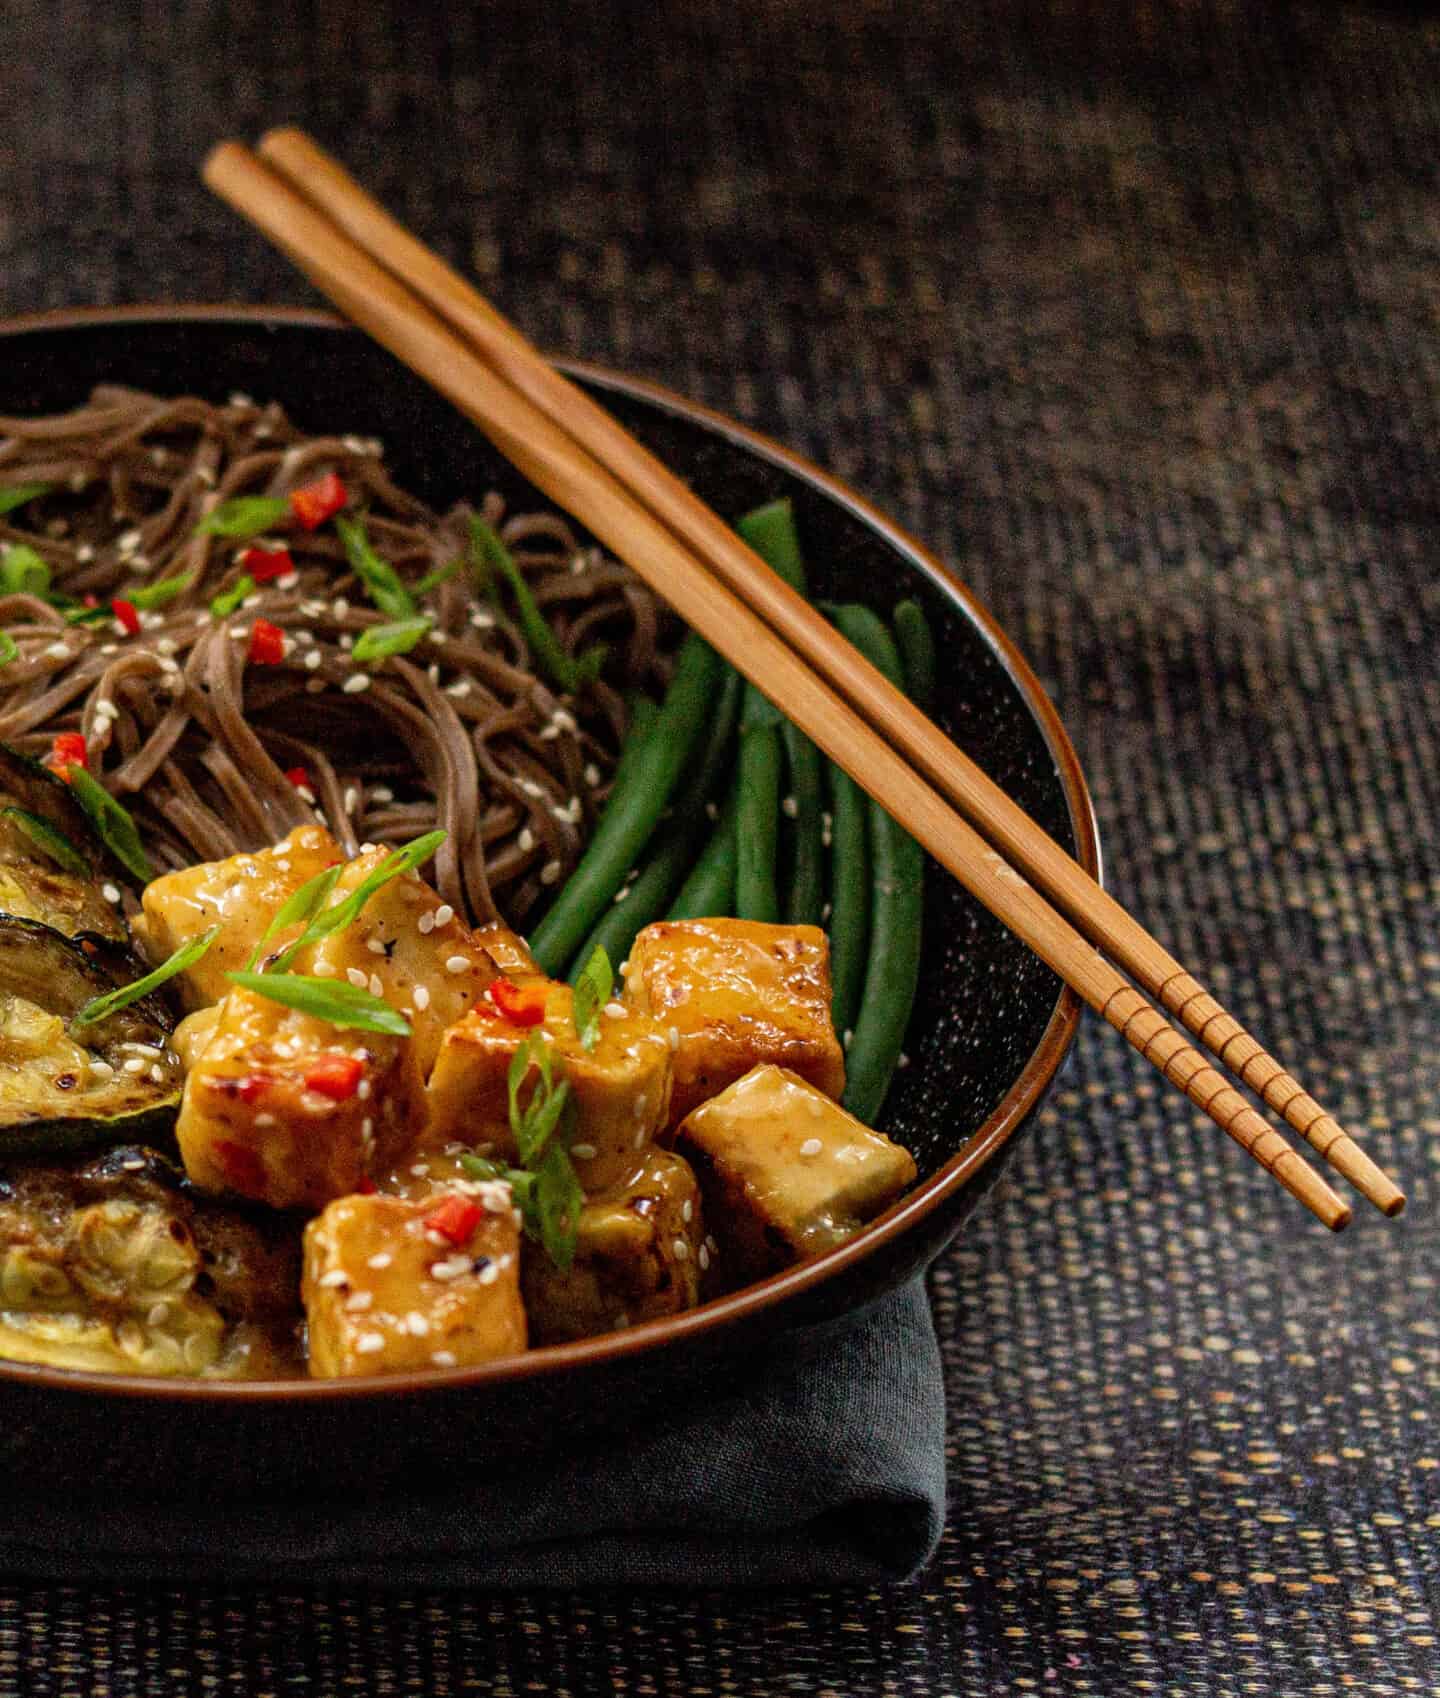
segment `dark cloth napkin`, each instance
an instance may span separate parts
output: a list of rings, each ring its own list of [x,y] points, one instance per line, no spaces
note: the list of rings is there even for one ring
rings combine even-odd
[[[260,1499],[215,1511],[164,1504],[69,1505],[54,1481],[40,1493],[7,1490],[0,1500],[0,1572],[70,1583],[136,1581],[525,1589],[615,1585],[819,1585],[900,1580],[923,1566],[938,1545],[945,1509],[944,1404],[939,1350],[924,1288],[916,1281],[836,1332],[824,1351],[813,1351],[620,1446],[610,1444],[502,1477],[448,1480],[442,1491],[393,1489],[384,1497]]]

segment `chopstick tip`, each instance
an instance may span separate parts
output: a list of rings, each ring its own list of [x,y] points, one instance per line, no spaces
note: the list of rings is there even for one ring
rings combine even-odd
[[[201,168],[202,181],[216,192],[235,167],[242,165],[249,157],[249,151],[239,140],[227,139],[216,144],[207,154]]]
[[[308,142],[305,132],[295,125],[282,125],[270,128],[261,136],[256,144],[255,150],[260,156],[269,158],[283,153],[287,147]]]

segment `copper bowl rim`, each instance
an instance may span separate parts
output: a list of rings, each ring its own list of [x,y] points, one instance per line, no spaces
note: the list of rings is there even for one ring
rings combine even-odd
[[[0,1361],[0,1385],[9,1380],[71,1392],[193,1401],[232,1400],[275,1402],[368,1398],[467,1389],[602,1366],[707,1335],[809,1292],[855,1266],[882,1245],[898,1239],[978,1176],[1028,1118],[1055,1076],[1078,1030],[1081,1000],[1063,985],[1041,1039],[1010,1089],[958,1152],[923,1183],[836,1250],[683,1314],[569,1344],[548,1346],[469,1369],[421,1371],[367,1380],[173,1381],[137,1375],[113,1375]],[[761,433],[658,384],[586,362],[556,359],[566,373],[700,424],[736,447],[782,468],[854,515],[957,602],[996,656],[1024,700],[1048,747],[1065,795],[1081,865],[1098,879],[1101,867],[1097,820],[1076,751],[1040,681],[993,617],[950,568],[839,479]],[[0,319],[0,339],[36,332],[162,323],[270,324],[359,334],[345,320],[325,310],[300,307],[215,303],[62,309]]]

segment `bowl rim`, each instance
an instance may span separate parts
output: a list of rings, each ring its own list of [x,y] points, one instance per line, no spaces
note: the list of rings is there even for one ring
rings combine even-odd
[[[904,1235],[984,1171],[1031,1115],[1064,1060],[1078,1029],[1082,1002],[1063,983],[1044,1031],[1015,1081],[960,1150],[932,1175],[844,1244],[813,1259],[680,1315],[565,1344],[546,1346],[470,1368],[420,1370],[372,1379],[195,1381],[61,1369],[0,1359],[0,1386],[7,1381],[73,1393],[208,1403],[322,1401],[467,1391],[487,1385],[604,1366],[707,1335],[813,1290]],[[956,572],[838,477],[762,433],[653,381],[586,361],[550,356],[564,373],[698,424],[732,445],[787,472],[850,513],[958,604],[1010,678],[1036,722],[1062,785],[1081,866],[1098,880],[1102,868],[1097,818],[1077,753],[1048,694],[1014,643]],[[323,308],[245,303],[152,304],[54,309],[0,319],[0,343],[29,334],[195,322],[250,329],[269,325],[362,335],[349,321]]]

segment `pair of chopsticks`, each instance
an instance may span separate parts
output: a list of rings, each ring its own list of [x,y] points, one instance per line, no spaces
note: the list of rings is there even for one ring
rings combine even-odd
[[[405,230],[314,142],[295,129],[267,133],[254,153],[238,143],[222,143],[206,160],[205,182],[279,246],[338,307],[474,421],[536,487],[583,523],[891,814],[986,907],[1326,1225],[1337,1231],[1349,1223],[1351,1208],[1125,976],[1126,972],[1375,1206],[1390,1216],[1404,1208],[1405,1196],[1352,1139],[1195,979],[1027,815],[606,411],[553,369],[530,343],[458,274]]]

